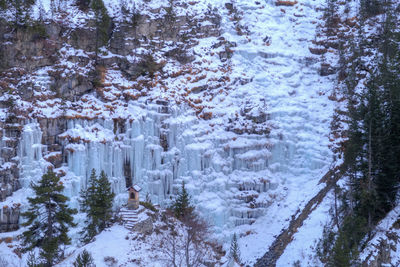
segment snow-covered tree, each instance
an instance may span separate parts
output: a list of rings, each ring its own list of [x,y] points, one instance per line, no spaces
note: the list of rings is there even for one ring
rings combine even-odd
[[[108,12],[102,0],[92,0],[91,3],[91,7],[93,10],[95,14],[96,32],[96,44],[95,42],[96,48],[96,60],[97,58],[98,49],[103,46],[106,45],[109,39],[109,30],[111,23],[111,19],[108,14]]]
[[[84,249],[83,252],[78,255],[74,263],[73,262],[74,267],[93,267],[95,266],[94,261],[92,256],[88,251]]]
[[[102,171],[99,178],[97,177],[94,169],[93,169],[90,177],[88,186],[86,190],[81,191],[81,211],[87,213],[87,218],[85,222],[85,227],[81,233],[83,242],[87,242],[92,241],[93,237],[105,229],[109,220],[111,219],[112,213],[112,205],[115,194],[111,191],[111,185],[104,171]]]
[[[182,219],[185,217],[191,216],[194,210],[194,208],[190,203],[190,197],[187,191],[186,190],[184,181],[182,181],[182,185],[181,190],[172,206],[175,215],[178,219]]]
[[[229,253],[229,257],[238,263],[242,262],[241,261],[240,256],[240,249],[239,247],[236,233],[235,232],[231,241],[230,251]]]
[[[62,194],[64,187],[59,177],[50,169],[37,184],[32,183],[31,186],[36,196],[28,199],[30,206],[28,210],[21,215],[28,220],[22,226],[30,226],[22,235],[25,250],[31,250],[36,247],[40,248],[40,256],[43,260],[44,266],[51,266],[61,258],[61,245],[66,245],[70,244],[70,239],[67,234],[69,227],[75,227],[76,225],[73,221],[72,215],[78,212],[74,209],[68,208],[66,202],[70,199]]]

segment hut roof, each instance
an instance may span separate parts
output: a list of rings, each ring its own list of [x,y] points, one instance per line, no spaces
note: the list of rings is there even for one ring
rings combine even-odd
[[[139,192],[142,188],[136,184],[128,188],[128,192],[129,191],[132,189],[137,192]]]

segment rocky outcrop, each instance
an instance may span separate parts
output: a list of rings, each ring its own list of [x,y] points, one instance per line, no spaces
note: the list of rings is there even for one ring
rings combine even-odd
[[[4,232],[17,230],[19,227],[19,223],[20,209],[19,205],[15,205],[12,207],[5,206],[1,209],[0,220],[0,232]]]
[[[19,178],[18,161],[17,155],[18,147],[18,139],[21,132],[21,128],[17,121],[13,119],[9,119],[6,123],[0,123],[0,189],[0,201],[4,201],[6,197],[10,196],[13,192],[20,188]]]
[[[379,243],[379,244],[376,248],[377,253],[372,254],[369,256],[367,258],[362,264],[362,267],[374,267],[389,266],[393,266],[389,263],[391,263],[391,246],[388,240],[382,239]]]
[[[48,66],[53,64],[58,61],[57,52],[62,46],[64,41],[61,37],[63,32],[68,29],[64,29],[58,23],[51,22],[40,24],[34,24],[30,26],[16,28],[11,26],[4,21],[0,21],[0,27],[1,31],[0,38],[0,57],[2,60],[0,64],[0,72],[12,68],[21,68],[28,72],[32,71],[40,67]]]
[[[132,227],[132,231],[144,234],[151,234],[153,230],[153,221],[151,217],[149,217],[144,220],[138,222]]]
[[[156,51],[164,49],[164,56],[184,63],[191,62],[194,58],[188,50],[197,43],[199,38],[219,35],[219,17],[211,12],[203,19],[194,19],[188,16],[177,16],[172,11],[166,12],[165,16],[153,19],[146,15],[135,14],[135,21],[117,24],[110,28],[110,38],[107,48],[113,56],[95,58],[96,41],[96,33],[93,20],[89,20],[84,27],[70,28],[62,22],[50,21],[39,23],[26,27],[13,28],[4,21],[0,21],[0,72],[8,72],[7,79],[0,79],[0,90],[7,90],[10,83],[17,84],[22,75],[29,75],[40,68],[51,66],[46,73],[39,74],[51,77],[44,88],[54,92],[57,96],[67,100],[74,101],[84,94],[93,90],[100,78],[96,65],[102,65],[106,68],[117,67],[131,79],[135,79],[140,76],[149,74],[146,68],[155,68],[160,71],[162,65],[146,64],[146,55],[138,50],[143,49]],[[29,101],[35,96],[34,91],[38,85],[29,79],[25,82],[17,85],[18,93],[23,99]],[[65,73],[66,61],[87,72],[78,71]],[[65,53],[67,48],[83,51],[78,55]],[[135,62],[129,61],[126,57],[138,58]],[[161,10],[153,10],[156,15]]]

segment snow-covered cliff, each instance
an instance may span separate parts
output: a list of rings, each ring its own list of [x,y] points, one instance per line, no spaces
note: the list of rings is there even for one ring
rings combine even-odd
[[[105,170],[117,195],[114,205],[116,209],[127,201],[126,186],[138,183],[153,203],[166,207],[177,192],[181,181],[185,181],[198,212],[211,224],[215,238],[227,247],[233,233],[239,233],[243,261],[251,265],[267,251],[274,239],[300,209],[325,186],[320,180],[333,164],[333,155],[329,147],[330,124],[336,103],[328,99],[335,85],[335,77],[321,67],[321,57],[309,49],[316,35],[317,25],[322,23],[323,0],[288,1],[173,1],[173,10],[166,1],[126,0],[125,7],[131,12],[123,13],[119,1],[103,0],[114,23],[108,43],[95,56],[94,47],[93,12],[85,13],[68,0],[57,2],[53,10],[49,1],[41,0],[35,6],[32,17],[44,16],[43,36],[23,30],[12,30],[3,19],[0,38],[4,61],[0,68],[2,85],[1,108],[1,170],[11,170],[16,174],[2,178],[2,205],[10,207],[21,204],[21,210],[26,207],[30,181],[38,180],[50,165],[61,176],[72,207],[78,207],[79,191],[86,188],[91,169]],[[323,231],[320,224],[308,241],[311,246]],[[15,150],[14,154],[5,158],[5,150]],[[291,264],[291,256],[287,254],[285,263]],[[4,17],[11,20],[10,14],[3,12]]]

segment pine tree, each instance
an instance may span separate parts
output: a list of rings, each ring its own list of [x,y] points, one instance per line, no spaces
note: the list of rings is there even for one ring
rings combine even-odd
[[[74,263],[73,264],[74,267],[93,267],[95,266],[94,261],[92,256],[88,251],[84,249],[83,252],[78,255]]]
[[[382,154],[381,147],[383,127],[382,120],[382,99],[381,99],[379,86],[375,83],[375,77],[372,77],[366,88],[361,101],[360,110],[363,115],[362,126],[362,133],[363,147],[361,152],[360,165],[361,178],[358,184],[358,190],[357,194],[358,202],[358,214],[367,218],[369,228],[371,229],[375,220],[377,211],[376,190],[376,181],[381,173],[381,156]]]
[[[231,241],[229,257],[235,261],[235,262],[239,263],[241,262],[240,253],[240,249],[239,247],[237,237],[235,232]]]
[[[130,11],[125,0],[119,0],[119,4],[121,12],[121,18],[122,22],[126,23],[127,22],[128,22],[130,14]]]
[[[185,217],[189,217],[193,215],[194,207],[190,205],[190,197],[186,190],[184,181],[182,181],[182,187],[175,201],[172,206],[175,215],[178,219],[182,219]]]
[[[95,50],[96,56],[96,60],[97,62],[98,49],[102,46],[106,45],[109,39],[109,31],[111,24],[111,20],[108,14],[108,12],[102,0],[92,0],[91,3],[91,7],[93,10],[95,14],[96,31]]]
[[[331,255],[330,266],[346,266],[355,265],[354,260],[357,256],[358,250],[368,238],[377,222],[385,216],[394,206],[400,180],[400,121],[400,71],[398,63],[400,58],[400,51],[399,46],[400,36],[396,32],[398,27],[389,1],[363,0],[361,6],[364,17],[375,15],[379,12],[384,12],[381,32],[379,37],[382,42],[376,43],[374,49],[378,50],[375,69],[371,72],[368,80],[362,92],[357,94],[353,90],[355,83],[349,81],[346,85],[348,86],[349,113],[350,121],[348,133],[349,138],[345,151],[345,165],[350,182],[349,187],[343,207],[349,207],[346,212]],[[362,58],[363,52],[360,48],[356,58]],[[375,9],[373,5],[381,5],[380,9]],[[363,38],[358,46],[362,46]]]
[[[5,10],[7,7],[7,1],[5,0],[0,0],[0,10]]]
[[[107,176],[104,171],[102,171],[99,178],[96,193],[97,198],[96,199],[96,205],[98,209],[99,231],[99,232],[103,231],[106,227],[112,216],[112,208],[113,200],[115,196],[111,189],[111,184],[108,180]]]
[[[324,11],[324,15],[326,23],[325,24],[327,30],[327,34],[330,35],[331,35],[335,34],[333,29],[337,26],[338,17],[337,12],[337,7],[336,0],[327,0],[326,3],[326,7]]]
[[[81,232],[81,237],[82,235],[81,241],[86,243],[92,240],[94,236],[98,233],[97,229],[98,221],[93,209],[95,205],[96,198],[95,193],[97,189],[98,180],[97,178],[95,169],[92,169],[91,175],[89,179],[88,185],[86,190],[82,189],[80,195],[81,196],[80,207],[81,212],[84,212],[88,214],[85,221],[85,226]]]
[[[81,233],[82,237],[81,240],[86,243],[91,241],[93,237],[105,229],[108,223],[112,216],[112,205],[115,194],[111,191],[111,185],[104,171],[102,171],[99,178],[97,177],[94,169],[93,169],[90,177],[88,186],[86,191],[81,191],[81,211],[87,213],[87,218],[85,221],[85,226]]]
[[[73,221],[72,215],[78,212],[74,209],[69,209],[66,203],[69,199],[62,194],[64,187],[60,180],[52,170],[49,170],[37,184],[32,183],[31,186],[37,197],[28,198],[30,205],[29,210],[21,215],[28,220],[22,226],[29,226],[29,229],[23,233],[23,243],[26,250],[31,250],[36,247],[41,248],[40,256],[44,261],[45,266],[52,266],[60,257],[60,250],[61,245],[66,245],[70,244],[70,239],[67,234],[68,230],[68,226],[75,227],[76,225]]]
[[[377,0],[360,0],[360,7],[361,15],[368,18],[368,17],[376,15],[382,12],[382,7],[383,1]]]

